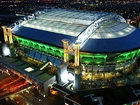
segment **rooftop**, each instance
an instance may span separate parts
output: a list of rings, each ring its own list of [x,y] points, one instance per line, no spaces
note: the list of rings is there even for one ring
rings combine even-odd
[[[119,15],[115,13],[101,12],[87,11],[69,10],[61,9],[49,8],[42,11],[38,11],[26,17],[25,17],[9,26],[10,27],[12,28],[12,32],[16,35],[25,38],[55,46],[62,48],[63,48],[63,45],[62,40],[64,39],[68,39],[70,44],[79,39],[82,43],[83,39],[80,38],[90,39],[87,41],[83,40],[86,42],[82,48],[80,49],[81,51],[90,52],[120,52],[127,51],[139,48],[140,46],[140,36],[139,38],[140,33],[140,29],[133,26],[129,25],[125,22],[124,18]],[[130,44],[130,43],[134,43],[135,44]]]
[[[9,69],[14,69],[21,73],[28,75],[30,78],[35,79],[40,82],[43,83],[47,81],[53,77],[53,76],[46,73],[42,71],[41,71],[38,69],[32,66],[27,63],[23,62],[24,61],[19,60],[9,57],[0,57],[0,62],[2,62],[6,65],[12,68]],[[25,70],[28,68],[32,69],[30,70]]]

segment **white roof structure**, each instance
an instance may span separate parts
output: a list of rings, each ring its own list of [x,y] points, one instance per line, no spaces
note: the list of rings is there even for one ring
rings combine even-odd
[[[32,20],[25,24],[23,25],[26,27],[30,27],[43,30],[59,33],[67,35],[76,36],[80,34],[84,29],[99,17],[100,17],[106,14],[106,13],[89,12],[85,12],[77,11],[74,12],[69,10],[59,9],[50,9],[52,10],[47,9],[43,11],[46,11],[42,13],[40,13],[40,14],[36,16],[36,20]]]
[[[47,31],[64,34],[65,35],[77,36],[83,31],[90,25],[97,20],[102,17],[109,14],[110,13],[105,12],[101,12],[81,11],[76,11],[61,9],[46,9],[43,11],[38,11],[30,16],[26,17],[24,21],[28,21],[28,22],[23,22],[23,26],[37,29]],[[121,34],[118,31],[119,31],[123,28],[126,28],[126,32],[128,30],[129,32],[129,29],[132,30],[132,27],[128,26],[127,24],[123,24],[120,22],[116,20],[110,20],[109,25],[111,24],[113,25],[110,25],[114,27],[108,27],[106,23],[107,30],[106,28],[102,28],[102,29],[99,33],[99,34],[104,32],[106,33],[112,33],[112,31],[118,32],[114,35],[112,36],[115,37],[126,35],[127,34]],[[90,38],[110,38],[110,35],[108,34],[108,36],[101,37],[103,36],[99,35],[95,35]],[[31,19],[27,19],[29,17],[31,17]],[[119,28],[117,27],[119,24]],[[113,15],[115,14],[113,13],[112,13]],[[19,24],[20,23],[16,24],[19,25]],[[27,20],[31,20],[29,21]],[[120,26],[121,24],[121,28]],[[35,18],[37,19],[34,19]],[[133,28],[134,30],[134,27]]]
[[[58,46],[62,47],[62,45],[61,40],[66,39],[70,40],[70,45],[73,49],[73,45],[78,43],[79,44],[81,49],[86,51],[95,52],[102,52],[104,48],[104,45],[103,48],[100,44],[100,43],[104,43],[104,44],[108,50],[104,51],[107,52],[111,50],[107,46],[111,46],[109,43],[113,43],[114,45],[116,44],[112,42],[118,41],[121,45],[117,44],[116,47],[119,49],[114,49],[113,52],[120,51],[123,49],[118,47],[120,46],[121,48],[123,41],[119,41],[114,39],[116,39],[125,37],[129,40],[133,38],[134,36],[133,35],[139,34],[139,29],[136,29],[134,26],[128,25],[123,17],[115,13],[101,12],[88,11],[70,10],[64,9],[48,8],[46,9],[42,11],[38,11],[30,15],[25,17],[9,26],[10,27],[11,27],[13,33],[24,37],[27,37],[34,40],[38,40],[44,43],[44,42],[49,44]],[[98,47],[97,48],[90,45],[87,43],[94,43],[95,46],[97,43]],[[135,48],[139,46],[138,43],[134,46],[129,49],[131,49]],[[127,43],[124,48],[126,48],[123,50],[129,50],[127,47]],[[90,42],[90,40],[96,40],[96,44],[95,43],[95,41]],[[138,38],[132,41],[137,42],[136,40],[138,40]],[[115,41],[111,41],[107,39],[110,39]],[[57,37],[57,40],[53,38]],[[113,46],[110,48],[112,49],[114,47]],[[35,35],[35,34],[39,34],[40,35]],[[88,48],[85,45],[87,44]],[[132,38],[130,38],[130,34],[131,36]],[[105,42],[110,41],[107,43]],[[127,39],[122,39],[125,40]],[[90,50],[92,49],[93,51]]]

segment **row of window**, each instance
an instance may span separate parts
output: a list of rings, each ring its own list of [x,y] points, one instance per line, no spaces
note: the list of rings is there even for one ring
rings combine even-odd
[[[34,59],[38,60],[42,62],[50,62],[48,61],[52,62],[55,66],[60,66],[61,65],[63,61],[61,59],[53,57],[48,55],[35,50],[27,48],[22,48],[22,52],[23,52],[25,56],[28,56]]]
[[[58,57],[63,57],[63,52],[61,50],[54,47],[52,47],[48,45],[39,44],[39,43],[27,40],[23,39],[18,39],[15,37],[14,36],[14,40],[18,42],[19,45],[27,46],[34,49],[46,52],[46,53],[51,54]]]

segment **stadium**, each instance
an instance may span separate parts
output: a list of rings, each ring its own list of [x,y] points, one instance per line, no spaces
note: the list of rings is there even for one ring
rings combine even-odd
[[[133,26],[129,25],[123,17],[115,13],[89,11],[73,10],[62,9],[52,8],[48,8],[41,11],[36,11],[36,12],[17,21],[11,25],[7,27],[3,27],[4,35],[5,42],[10,46],[10,53],[6,54],[14,58],[27,62],[33,66],[38,68],[34,70],[29,67],[23,70],[15,71],[18,72],[32,81],[33,81],[33,84],[39,84],[39,80],[36,78],[41,75],[45,72],[54,76],[52,80],[49,85],[55,83],[59,84],[61,86],[73,91],[89,89],[110,87],[130,85],[137,84],[139,83],[138,75],[139,71],[139,65],[140,43],[140,29]],[[30,74],[36,72],[42,73],[32,78]],[[44,78],[48,78],[47,76],[42,77]],[[48,79],[43,80],[43,84],[44,82]],[[46,89],[45,85],[42,86]]]

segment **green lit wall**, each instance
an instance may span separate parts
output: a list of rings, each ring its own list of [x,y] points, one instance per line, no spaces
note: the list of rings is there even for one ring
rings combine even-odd
[[[34,41],[19,37],[15,36],[13,36],[14,41],[17,41],[19,45],[21,45],[35,49],[48,54],[56,56],[63,58],[63,49],[61,49],[56,47],[41,43]]]
[[[90,54],[84,53],[86,54],[80,54],[80,58],[82,63],[91,64],[89,63],[98,64],[96,65],[104,64],[106,60],[107,56],[106,54]]]
[[[15,41],[17,41],[19,45],[21,45],[29,47],[40,51],[48,54],[62,58],[63,58],[63,55],[64,53],[62,48],[58,48],[54,46],[52,46],[45,44],[34,41],[27,39],[19,37],[15,35],[13,35],[14,42]],[[80,55],[80,63],[89,64],[102,65],[106,64],[108,57],[108,55],[106,54],[97,54],[85,53],[81,52]],[[113,58],[111,62],[120,63],[124,63],[132,60],[139,56],[140,52],[140,49],[137,49],[137,50],[121,53],[120,53],[116,56]]]
[[[86,54],[80,54],[80,58],[82,63],[88,64],[92,63],[95,64],[102,65],[106,64],[108,56],[106,55],[108,54],[90,54],[84,53]],[[139,56],[140,52],[140,49],[137,49],[137,50],[121,53],[120,53],[116,56],[114,57],[112,62],[119,63],[124,63],[132,60]]]

